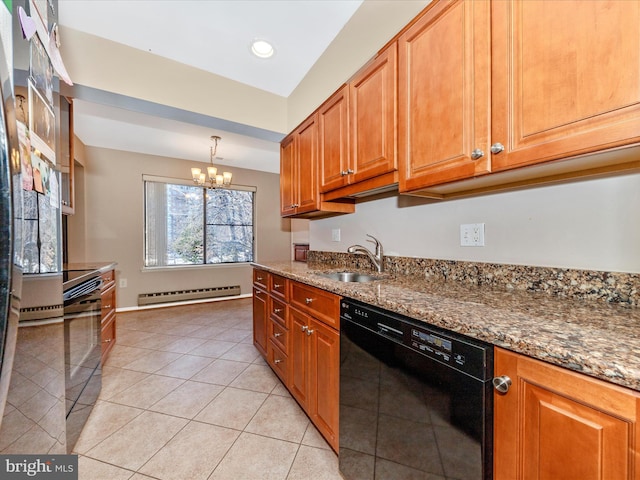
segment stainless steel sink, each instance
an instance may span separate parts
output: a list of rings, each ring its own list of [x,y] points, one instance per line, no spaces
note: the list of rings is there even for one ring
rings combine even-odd
[[[330,273],[322,273],[318,275],[331,279],[343,282],[352,282],[361,283],[373,281],[381,279],[380,277],[372,275],[355,272],[334,272]]]

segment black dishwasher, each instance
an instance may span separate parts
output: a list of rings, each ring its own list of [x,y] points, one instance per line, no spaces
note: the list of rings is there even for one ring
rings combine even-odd
[[[493,347],[489,344],[349,299],[342,299],[341,307],[339,464],[341,472],[346,480],[390,480],[412,478],[435,478],[463,480],[487,480],[492,478],[493,418],[493,392],[491,383],[493,372]]]

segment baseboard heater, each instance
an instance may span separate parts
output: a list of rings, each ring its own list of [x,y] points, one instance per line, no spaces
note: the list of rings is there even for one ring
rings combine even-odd
[[[240,295],[241,291],[239,286],[225,286],[221,287],[216,287],[195,289],[175,291],[138,294],[138,306],[143,306],[164,303],[187,301]]]

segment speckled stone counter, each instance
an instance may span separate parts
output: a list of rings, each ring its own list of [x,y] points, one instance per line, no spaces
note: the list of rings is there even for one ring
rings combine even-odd
[[[342,296],[352,298],[444,328],[486,341],[495,345],[598,378],[640,391],[640,308],[634,306],[636,301],[614,302],[566,297],[539,292],[459,280],[446,276],[437,276],[406,274],[393,269],[379,280],[367,283],[347,283],[329,279],[320,274],[335,271],[344,271],[345,267],[336,263],[263,262],[254,265],[281,276],[320,288]],[[632,275],[631,283],[638,280]]]
[[[65,290],[86,280],[97,273],[102,274],[114,269],[117,264],[116,262],[81,262],[77,263],[68,263],[63,265],[64,278],[63,289]],[[86,272],[82,275],[78,275],[79,272]],[[68,275],[72,272],[76,273],[76,275]]]
[[[103,261],[99,262],[84,262],[68,263],[63,265],[63,271],[74,270],[93,270],[102,273],[106,272],[110,270],[114,269],[117,263],[112,261]]]

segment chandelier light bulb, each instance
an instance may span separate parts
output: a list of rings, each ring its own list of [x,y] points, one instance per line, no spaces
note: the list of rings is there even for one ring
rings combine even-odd
[[[217,169],[214,165],[213,161],[216,156],[218,143],[221,139],[221,137],[215,135],[210,137],[213,144],[210,148],[210,164],[204,173],[201,168],[195,167],[191,168],[191,175],[195,185],[210,188],[214,188],[223,187],[228,188],[231,184],[232,174],[229,172],[224,172],[223,174],[219,174]]]

